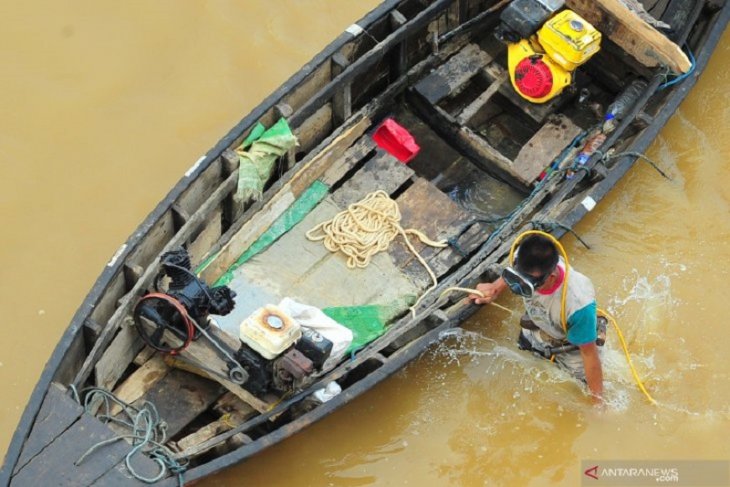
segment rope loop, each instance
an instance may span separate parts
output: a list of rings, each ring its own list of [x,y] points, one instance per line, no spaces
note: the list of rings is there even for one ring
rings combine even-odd
[[[391,242],[400,234],[403,238],[406,245],[428,272],[433,284],[416,302],[410,310],[415,314],[415,307],[437,284],[437,277],[410,242],[409,235],[417,237],[424,245],[441,248],[448,246],[447,240],[433,241],[417,229],[403,229],[400,224],[401,213],[397,203],[384,190],[377,190],[367,195],[360,201],[352,204],[345,210],[337,214],[333,219],[320,223],[305,234],[310,241],[323,241],[325,248],[332,252],[341,252],[347,256],[347,265],[350,269],[367,267],[374,255],[389,248]]]

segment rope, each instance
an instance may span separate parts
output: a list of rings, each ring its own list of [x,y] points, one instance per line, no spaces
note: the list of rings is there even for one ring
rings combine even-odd
[[[449,287],[440,294],[439,299],[440,299],[445,295],[451,292],[462,292],[477,295],[484,299],[484,294],[480,291],[476,289],[461,287]],[[507,312],[512,313],[512,310],[506,307],[501,305],[494,302],[491,302],[487,304],[494,306]]]
[[[443,248],[448,245],[446,241],[433,241],[416,229],[403,229],[400,224],[401,214],[397,204],[385,191],[379,190],[369,194],[359,202],[352,204],[345,210],[339,213],[331,220],[320,223],[305,234],[310,241],[323,241],[325,247],[332,252],[343,252],[347,257],[347,265],[350,269],[367,267],[374,255],[387,249],[398,234],[402,236],[408,249],[413,253],[428,273],[433,283],[418,299],[410,309],[414,314],[416,306],[427,294],[437,286],[437,277],[409,240],[408,235],[414,235],[423,243],[429,246]]]
[[[603,156],[602,161],[607,162],[618,158],[625,157],[633,157],[638,159],[643,160],[649,164],[662,176],[668,180],[672,182],[672,178],[665,173],[658,165],[658,164],[643,154],[638,152],[630,152],[624,152],[612,154],[607,154]]]
[[[130,474],[140,481],[150,484],[154,483],[165,477],[168,471],[177,475],[179,487],[184,485],[183,474],[186,468],[186,464],[175,461],[173,452],[165,446],[167,425],[160,418],[156,408],[153,403],[144,401],[139,409],[121,400],[109,391],[99,388],[88,388],[83,403],[84,408],[87,413],[92,414],[100,400],[104,409],[97,415],[97,419],[105,423],[112,422],[131,430],[131,434],[122,434],[99,442],[93,445],[74,463],[78,466],[90,455],[99,448],[122,439],[132,439],[132,447],[125,457],[125,465]],[[147,454],[160,468],[156,476],[146,477],[138,473],[132,465],[132,457],[140,452]],[[122,408],[122,413],[116,416],[110,414],[112,403]],[[81,403],[77,390],[72,386],[75,398]]]

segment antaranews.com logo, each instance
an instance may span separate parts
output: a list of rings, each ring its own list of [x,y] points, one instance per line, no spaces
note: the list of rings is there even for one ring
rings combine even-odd
[[[581,486],[625,486],[664,485],[687,486],[730,486],[730,461],[704,460],[685,460],[639,461],[617,460],[587,460],[582,462]]]

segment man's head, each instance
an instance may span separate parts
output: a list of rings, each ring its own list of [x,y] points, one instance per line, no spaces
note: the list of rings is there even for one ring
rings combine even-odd
[[[528,236],[520,243],[515,260],[515,267],[519,272],[536,277],[548,276],[557,266],[559,259],[559,254],[554,244],[547,238],[541,235],[532,234]]]
[[[531,297],[537,289],[544,285],[551,274],[555,271],[559,258],[557,249],[549,239],[540,235],[529,235],[519,245],[513,268],[509,267],[503,271],[502,277],[513,292],[524,297]]]

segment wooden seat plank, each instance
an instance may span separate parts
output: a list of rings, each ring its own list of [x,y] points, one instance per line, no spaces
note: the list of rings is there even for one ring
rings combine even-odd
[[[530,182],[534,181],[546,167],[572,142],[575,137],[581,133],[581,128],[576,125],[568,118],[561,114],[549,118],[546,122],[522,148],[513,162],[513,168],[525,181]]]
[[[364,135],[338,159],[326,170],[319,180],[328,186],[331,187],[337,183],[363,159],[375,150],[375,143],[370,136]]]
[[[58,384],[52,383],[49,388],[36,418],[31,432],[24,445],[15,468],[16,473],[81,416],[83,408],[67,394],[65,388]]]
[[[432,73],[420,81],[415,86],[415,90],[421,94],[428,102],[434,105],[455,92],[480,70],[492,60],[491,56],[475,44],[469,44],[439,67]]]
[[[16,474],[11,481],[10,486],[24,487],[31,485],[75,486],[88,486],[121,461],[131,448],[126,441],[117,441],[99,448],[88,456],[79,466],[75,464],[86,451],[99,442],[109,439],[117,435],[108,427],[89,414],[83,414],[79,420],[66,430]]]
[[[417,229],[433,240],[445,239],[453,235],[472,218],[470,214],[453,201],[430,182],[422,178],[417,178],[412,186],[407,189],[397,200],[402,215],[401,226],[406,229],[411,228]],[[407,275],[414,277],[414,273],[421,276],[427,276],[426,271],[413,254],[400,239],[396,239],[395,243],[391,248],[390,254],[397,266],[402,269],[408,269]],[[443,249],[427,246],[415,237],[409,238],[412,244],[431,267],[433,258],[441,253]],[[415,267],[420,267],[421,271],[415,272]]]
[[[332,194],[332,200],[342,208],[359,201],[373,191],[382,190],[390,194],[395,191],[414,174],[414,171],[391,155],[380,148],[376,155],[371,159],[351,178]]]

